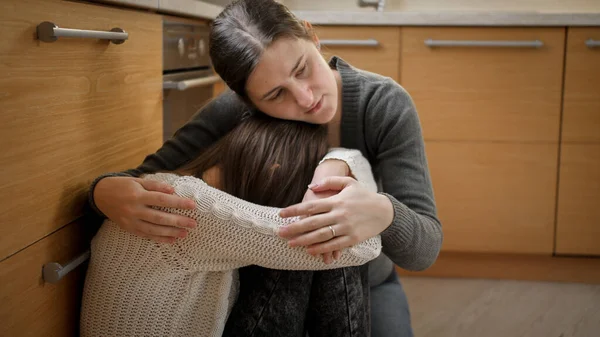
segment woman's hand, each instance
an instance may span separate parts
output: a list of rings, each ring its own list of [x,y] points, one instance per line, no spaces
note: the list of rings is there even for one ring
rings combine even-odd
[[[153,206],[186,209],[195,209],[195,204],[192,200],[173,195],[174,191],[172,186],[160,182],[129,177],[105,177],[98,182],[93,192],[96,205],[107,217],[116,223],[123,229],[136,235],[151,239],[155,241],[172,243],[178,238],[186,237],[187,232],[184,228],[192,228],[196,226],[196,222],[192,219],[151,208]]]
[[[279,236],[288,239],[290,247],[307,246],[308,253],[312,255],[322,254],[346,248],[382,233],[392,222],[394,213],[391,201],[385,196],[368,190],[361,186],[355,179],[348,177],[328,177],[315,186],[309,186],[314,192],[331,191],[340,191],[338,194],[324,199],[308,201],[285,208],[280,213],[280,217],[309,216],[289,225],[279,229]]]
[[[337,194],[340,191],[330,191],[316,192],[310,189],[309,188],[306,192],[302,201],[303,203],[309,201],[323,199]],[[332,253],[330,252],[322,254],[323,261],[325,264],[329,264],[341,257],[341,251],[335,251]],[[306,218],[306,216],[299,217],[302,219]]]
[[[327,177],[334,176],[346,176],[350,175],[350,169],[346,162],[335,159],[327,159],[317,166],[311,182],[311,184],[322,180]],[[305,194],[302,203],[313,200],[323,199],[339,193],[339,190],[314,191],[309,188]],[[335,251],[322,254],[322,257],[325,264],[329,264],[341,257],[341,251],[337,250]],[[307,217],[301,215],[301,219]]]

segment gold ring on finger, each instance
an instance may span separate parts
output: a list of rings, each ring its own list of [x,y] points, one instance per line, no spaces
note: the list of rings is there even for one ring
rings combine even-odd
[[[330,224],[329,226],[328,226],[332,234],[332,238],[335,238],[336,237],[336,233],[334,229]]]

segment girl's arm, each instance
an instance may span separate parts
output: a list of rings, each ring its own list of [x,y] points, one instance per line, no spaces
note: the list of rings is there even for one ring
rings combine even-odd
[[[197,221],[199,227],[189,230],[187,237],[172,244],[160,245],[162,249],[173,258],[193,269],[211,271],[232,269],[250,265],[257,265],[268,268],[287,270],[319,270],[361,265],[377,257],[381,251],[381,241],[379,237],[368,239],[344,250],[341,258],[331,264],[325,264],[320,257],[307,254],[305,249],[300,247],[290,248],[287,241],[277,236],[278,229],[290,223],[296,219],[282,219],[278,214],[281,209],[253,204],[211,187],[202,180],[188,176],[173,178],[174,174],[160,173],[146,177],[151,180],[168,182],[172,184],[177,195],[194,200],[196,204],[195,209],[187,211],[169,208],[160,209],[175,214],[189,216]],[[331,235],[328,228],[326,235]]]

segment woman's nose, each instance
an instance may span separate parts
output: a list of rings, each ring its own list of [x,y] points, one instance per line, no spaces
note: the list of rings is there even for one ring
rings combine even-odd
[[[311,107],[312,107],[314,99],[313,93],[309,85],[307,84],[303,84],[299,85],[294,95],[298,105],[303,108],[307,109]]]

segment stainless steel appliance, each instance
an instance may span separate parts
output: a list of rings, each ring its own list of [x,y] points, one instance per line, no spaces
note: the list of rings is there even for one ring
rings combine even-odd
[[[209,26],[191,23],[174,19],[164,19],[163,24],[163,121],[163,138],[165,142],[182,126],[205,104],[213,97],[213,85],[221,79],[212,71],[208,49]]]

